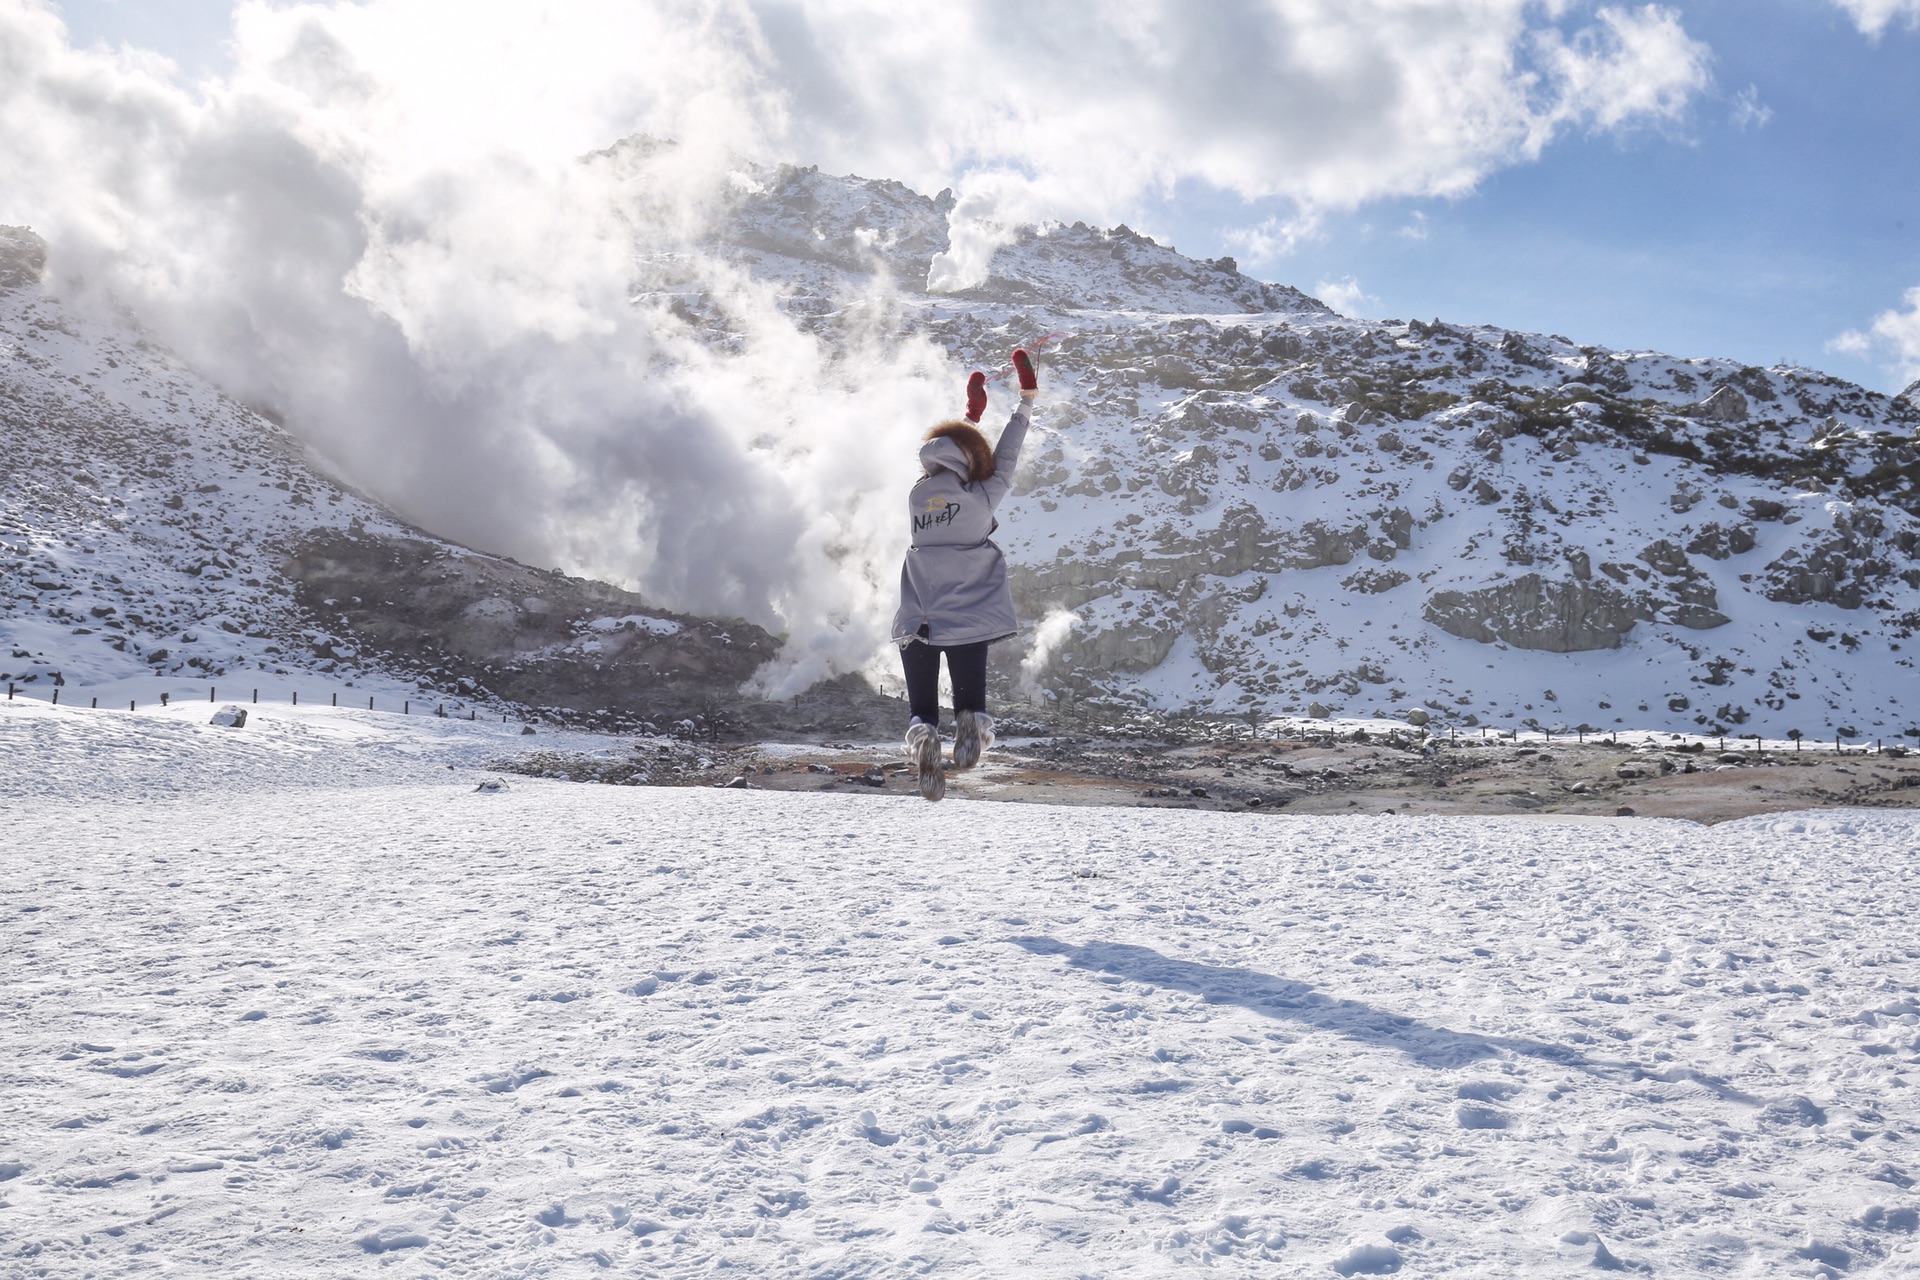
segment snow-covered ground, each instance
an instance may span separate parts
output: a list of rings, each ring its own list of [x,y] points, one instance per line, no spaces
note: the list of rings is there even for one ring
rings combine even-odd
[[[127,714],[0,703],[0,1062],[0,1272],[10,1275],[670,1274],[1156,1276],[1165,1274],[1563,1276],[1622,1264],[1669,1276],[1912,1275],[1920,1264],[1920,1091],[1915,818],[1834,812],[1731,823],[1279,817],[735,791],[596,787],[513,778],[505,791],[476,791],[514,727],[321,708],[263,707],[241,731],[206,726],[204,706]]]

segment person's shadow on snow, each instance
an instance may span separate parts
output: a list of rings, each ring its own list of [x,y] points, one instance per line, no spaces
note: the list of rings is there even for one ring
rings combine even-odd
[[[1523,1039],[1458,1032],[1382,1011],[1357,1001],[1328,997],[1309,985],[1241,968],[1221,967],[1174,959],[1140,945],[1100,942],[1074,945],[1046,937],[1023,936],[1006,939],[1034,954],[1063,957],[1072,967],[1119,976],[1146,985],[1190,992],[1211,1003],[1237,1005],[1264,1016],[1303,1023],[1354,1039],[1397,1049],[1425,1067],[1450,1068],[1511,1053],[1590,1071],[1597,1065],[1573,1048]]]

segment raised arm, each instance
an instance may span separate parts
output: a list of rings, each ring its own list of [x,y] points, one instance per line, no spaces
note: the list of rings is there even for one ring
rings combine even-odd
[[[986,483],[990,503],[996,507],[1011,486],[1030,423],[1032,402],[1037,397],[1037,379],[1031,359],[1024,349],[1016,349],[1012,356],[1020,387],[1020,402],[1011,415],[995,446],[995,474]]]

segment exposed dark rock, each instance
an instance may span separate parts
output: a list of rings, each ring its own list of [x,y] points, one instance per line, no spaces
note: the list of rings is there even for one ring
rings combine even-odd
[[[45,269],[47,248],[45,240],[26,227],[0,225],[0,289],[14,289],[34,286],[40,283]]]
[[[1727,527],[1716,523],[1711,523],[1702,527],[1686,548],[1688,553],[1705,555],[1714,560],[1723,560],[1752,550],[1756,544],[1756,531],[1749,525]]]
[[[774,637],[748,622],[687,617],[652,608],[639,596],[614,587],[476,554],[451,554],[444,543],[327,532],[316,535],[289,556],[284,566],[302,604],[341,631],[349,632],[362,652],[387,654],[405,665],[436,667],[472,680],[472,691],[547,709],[621,712],[650,719],[719,714],[717,703],[740,703],[736,691],[776,649]],[[637,617],[646,620],[590,629],[594,619]]]
[[[1700,402],[1689,406],[1684,412],[1689,416],[1726,423],[1744,422],[1748,418],[1749,408],[1747,397],[1739,390],[1731,386],[1722,386]]]
[[[1533,573],[1474,591],[1441,591],[1429,599],[1422,612],[1427,621],[1450,634],[1484,643],[1503,642],[1518,648],[1564,653],[1617,648],[1636,623],[1651,617],[1645,605],[1602,581],[1555,582]]]
[[[1876,553],[1874,542],[1837,523],[1835,537],[1803,549],[1792,549],[1766,566],[1766,597],[1772,600],[1789,603],[1830,603],[1845,609],[1859,609],[1894,573],[1894,565]]]

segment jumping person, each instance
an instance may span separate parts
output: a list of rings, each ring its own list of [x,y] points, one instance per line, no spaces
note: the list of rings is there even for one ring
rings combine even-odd
[[[919,454],[924,473],[910,492],[911,543],[901,573],[901,603],[891,633],[900,648],[911,716],[906,735],[907,752],[924,798],[938,801],[945,793],[937,691],[940,662],[944,654],[953,690],[956,724],[952,760],[954,769],[970,768],[993,741],[992,720],[986,713],[985,689],[988,645],[1017,633],[1017,627],[1004,557],[990,537],[997,527],[994,512],[1009,490],[1030,420],[1030,406],[1037,394],[1037,379],[1028,352],[1018,349],[1011,354],[1020,385],[1020,401],[991,449],[976,424],[988,404],[984,373],[974,372],[969,381],[966,419],[941,423],[929,432]]]

